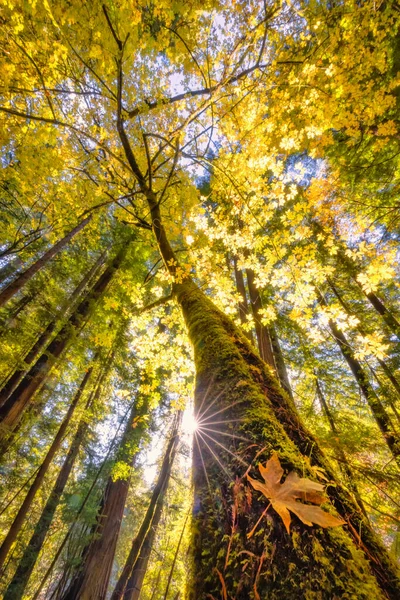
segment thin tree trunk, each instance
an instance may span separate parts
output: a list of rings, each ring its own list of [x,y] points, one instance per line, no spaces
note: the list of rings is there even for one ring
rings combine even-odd
[[[240,295],[241,299],[238,306],[240,320],[242,324],[248,324],[248,320],[247,317],[249,313],[249,309],[247,299],[245,284],[242,270],[238,268],[237,261],[237,256],[233,256],[234,271],[237,291]],[[252,344],[254,342],[252,332],[245,330],[244,332],[246,336]]]
[[[172,562],[167,582],[166,590],[165,591],[163,600],[167,600],[169,589],[171,584],[174,571],[177,560],[180,550],[180,548],[185,530],[191,511],[188,511],[187,515],[184,522],[178,542],[174,555],[173,562]]]
[[[353,473],[348,462],[346,454],[341,447],[339,442],[337,442],[336,449],[338,456],[339,465],[347,478],[348,484],[357,502],[367,519],[368,519],[368,516],[357,486],[354,482]],[[339,434],[331,411],[323,392],[318,378],[316,378],[316,388],[321,407],[330,426],[331,431],[335,438],[338,438]]]
[[[103,263],[106,255],[102,254],[84,277],[58,312],[57,316],[49,322],[45,329],[39,336],[37,340],[23,359],[24,367],[17,368],[0,391],[0,407],[4,404],[7,399],[15,389],[21,380],[27,373],[35,358],[45,350],[47,344],[60,321],[61,317],[65,318],[70,313],[73,308],[75,303],[83,291],[89,284]]]
[[[400,384],[392,372],[390,368],[383,359],[376,358],[377,361],[381,367],[387,377],[393,386],[400,398]],[[352,315],[357,316],[350,308],[341,295],[336,287],[331,280],[328,279],[328,284],[331,289],[343,308],[346,312],[348,316]],[[358,323],[357,329],[361,335],[365,336],[365,332],[362,326]]]
[[[287,393],[294,406],[294,400],[293,393],[291,387],[285,362],[276,330],[275,326],[271,323],[268,328],[270,338],[276,367],[279,381],[282,387]]]
[[[129,487],[129,479],[124,474],[124,478],[114,479],[110,476],[107,482],[100,505],[93,539],[84,550],[82,554],[82,563],[67,589],[62,596],[62,600],[104,600],[106,596],[120,528]],[[148,400],[144,398],[138,409],[135,404],[132,410],[122,439],[119,452],[116,460],[126,463],[133,467],[137,453],[131,449],[136,447],[135,440],[139,440],[143,429],[139,426],[132,428],[135,418],[147,413],[148,407]]]
[[[366,401],[370,408],[376,422],[379,427],[389,449],[399,466],[400,466],[400,440],[395,431],[389,415],[372,387],[364,370],[360,362],[356,359],[349,343],[343,333],[332,319],[329,319],[328,324],[333,336],[339,347],[343,356],[355,378],[360,389]],[[321,305],[328,306],[322,295],[318,293],[318,298]]]
[[[375,309],[382,317],[385,322],[391,331],[400,339],[400,323],[391,312],[377,296],[375,293],[371,292],[368,293],[364,292],[365,296],[367,297],[371,304]]]
[[[85,411],[81,419],[73,439],[66,457],[60,470],[54,486],[44,508],[43,509],[32,536],[20,560],[16,571],[5,593],[3,600],[21,600],[33,570],[51,524],[56,510],[75,462],[78,453],[85,438],[89,425],[87,418],[87,411],[92,406],[96,399],[101,388],[100,381],[93,390],[89,397],[85,407]],[[92,371],[92,367],[87,374],[85,386],[88,382]]]
[[[163,497],[168,485],[173,462],[175,457],[179,441],[179,432],[182,415],[180,411],[175,418],[170,440],[167,447],[157,481],[153,491],[149,505],[138,533],[133,541],[131,549],[122,572],[110,600],[136,600],[139,596],[159,520],[162,512]]]
[[[0,573],[2,569],[7,556],[22,526],[38,490],[56,453],[60,447],[76,407],[84,390],[92,370],[86,372],[60,427],[53,441],[23,502],[0,549]]]
[[[362,284],[358,281],[357,277],[361,271],[359,267],[346,256],[343,248],[340,248],[338,254],[341,264],[345,266],[350,276],[354,281],[362,293],[369,301],[372,306],[384,320],[391,331],[400,339],[400,323],[392,313],[378,297],[374,292],[367,293],[363,288]]]
[[[65,248],[65,247],[75,235],[83,229],[90,221],[93,216],[89,215],[60,240],[53,245],[50,249],[45,252],[43,256],[22,273],[1,292],[0,293],[0,307],[2,306],[11,298],[38,272],[56,255]]]
[[[268,329],[262,324],[260,312],[262,308],[262,304],[260,295],[255,285],[254,281],[255,277],[252,269],[246,269],[247,281],[251,305],[255,323],[255,327],[258,346],[261,358],[276,371],[276,367],[270,338],[269,335]]]
[[[0,422],[4,431],[3,435],[11,432],[20,419],[23,412],[35,393],[45,380],[55,361],[69,344],[83,320],[90,312],[93,301],[97,300],[107,287],[110,282],[115,271],[120,265],[126,253],[127,247],[125,244],[99,278],[93,287],[87,294],[49,345],[46,350],[36,361],[25,376],[0,409]],[[6,447],[7,442],[3,442]]]

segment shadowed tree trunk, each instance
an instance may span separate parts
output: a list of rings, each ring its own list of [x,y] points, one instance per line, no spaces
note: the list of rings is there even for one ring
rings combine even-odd
[[[73,338],[76,331],[84,319],[90,312],[93,302],[98,299],[105,290],[124,258],[127,250],[127,245],[124,245],[105,270],[92,288],[87,294],[49,345],[46,350],[36,361],[25,376],[0,409],[0,420],[4,435],[11,433],[34,394],[43,383],[55,362]],[[5,440],[3,447],[8,445]]]
[[[260,312],[262,308],[262,304],[260,295],[255,285],[254,281],[255,277],[252,269],[246,269],[247,281],[251,306],[254,318],[257,341],[261,358],[276,371],[276,368],[273,351],[268,329],[262,322]]]
[[[110,476],[108,480],[99,506],[99,510],[92,540],[84,550],[82,554],[82,562],[66,591],[62,596],[62,600],[104,600],[106,596],[119,533],[129,486],[129,477],[124,472],[124,477],[116,479]],[[140,403],[136,403],[132,410],[123,435],[116,461],[126,463],[132,468],[135,461],[142,432],[140,424],[133,428],[134,419],[148,413],[148,398],[142,398]]]
[[[73,308],[75,303],[83,291],[90,283],[90,282],[104,262],[105,254],[102,254],[93,266],[74,290],[66,303],[61,308],[55,318],[50,321],[44,330],[39,336],[37,340],[29,351],[25,356],[23,360],[24,366],[16,369],[0,391],[0,408],[14,390],[23,377],[27,374],[30,366],[39,353],[43,352],[46,346],[57,326],[60,322],[60,318],[69,314]]]
[[[0,293],[0,307],[2,306],[11,298],[38,272],[49,263],[48,262],[61,251],[63,250],[73,237],[83,229],[90,221],[93,216],[89,215],[60,240],[45,252],[43,256],[24,271]]]
[[[51,445],[21,506],[0,549],[0,573],[2,569],[7,556],[22,526],[30,508],[38,490],[42,483],[50,465],[56,453],[59,449],[66,433],[76,407],[85,388],[91,374],[91,368],[86,373],[76,393],[64,419]]]
[[[350,344],[343,333],[332,319],[329,319],[328,324],[333,336],[339,347],[343,356],[355,378],[360,389],[370,409],[392,455],[400,467],[400,438],[396,433],[392,423],[390,417],[370,383],[368,377],[361,364],[355,357]],[[318,293],[318,300],[322,306],[328,306],[322,295]]]
[[[190,512],[188,512],[183,525],[176,549],[174,555],[169,574],[163,600],[167,600],[170,586],[171,584],[174,571],[177,560],[180,550],[181,545],[186,527],[190,514]]]
[[[293,405],[294,405],[294,399],[283,354],[281,348],[278,336],[274,324],[269,324],[268,329],[270,338],[277,372],[279,381],[281,385],[285,391],[288,395]]]
[[[353,473],[349,464],[345,453],[340,445],[339,440],[336,445],[337,458],[341,469],[345,475],[349,486],[355,498],[366,518],[368,518],[365,507],[354,480]],[[316,385],[317,395],[322,409],[329,424],[332,433],[337,440],[338,438],[338,432],[332,413],[325,397],[319,380],[316,377]]]
[[[162,511],[163,498],[168,486],[173,462],[175,457],[179,441],[179,432],[182,415],[180,412],[176,416],[172,431],[170,440],[167,447],[156,484],[154,488],[148,508],[138,533],[133,541],[131,549],[121,574],[110,600],[137,600],[139,597],[148,562]]]
[[[241,295],[241,299],[239,302],[239,314],[240,320],[243,325],[248,323],[247,315],[249,314],[249,309],[247,300],[246,289],[242,270],[238,268],[237,261],[238,263],[237,257],[234,255],[233,259],[235,279],[237,292]],[[245,333],[246,337],[253,343],[253,336],[251,332],[246,330]]]
[[[23,596],[25,590],[43,545],[62,495],[82,444],[85,439],[89,425],[87,412],[99,399],[105,381],[113,362],[113,351],[101,371],[100,376],[88,398],[85,409],[73,439],[54,486],[38,521],[33,534],[20,560],[16,571],[4,595],[4,600],[20,600]],[[85,383],[87,384],[90,376],[90,371]]]

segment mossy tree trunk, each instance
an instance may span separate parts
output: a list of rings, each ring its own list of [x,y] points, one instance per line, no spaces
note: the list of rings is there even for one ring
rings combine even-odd
[[[254,598],[345,598],[364,599],[389,597],[394,600],[400,592],[400,582],[396,577],[396,570],[383,547],[371,530],[361,511],[345,489],[335,479],[335,475],[312,436],[307,432],[269,371],[227,317],[220,312],[191,281],[176,287],[176,297],[182,308],[194,348],[197,374],[196,401],[197,416],[200,422],[194,456],[194,473],[195,489],[192,587],[189,597],[197,600],[221,596],[225,585],[228,594],[239,600]],[[333,505],[346,522],[346,526],[327,529],[305,526],[293,516],[291,534],[287,533],[280,517],[270,508],[252,538],[246,539],[269,501],[253,491],[246,482],[245,474],[250,466],[254,477],[256,464],[267,460],[276,451],[286,471],[314,478],[311,466],[321,467],[336,486],[328,486],[328,495]]]
[[[298,598],[312,599],[333,598],[364,600],[389,598],[397,600],[400,594],[400,580],[395,566],[349,493],[335,479],[335,475],[315,440],[303,426],[286,396],[266,365],[255,353],[246,338],[188,277],[183,283],[175,283],[173,289],[175,297],[182,310],[194,350],[196,373],[195,411],[200,422],[194,454],[194,476],[195,490],[193,532],[193,571],[189,599],[232,598],[236,600]],[[306,526],[293,517],[292,532],[288,534],[280,517],[270,508],[255,534],[249,540],[247,536],[267,506],[267,500],[252,490],[246,482],[245,474],[249,468],[253,471],[257,461],[265,462],[276,451],[285,469],[311,478],[315,476],[311,466],[321,467],[335,484],[328,487],[328,495],[335,508],[346,522],[347,526],[327,529]],[[166,268],[172,278],[176,276],[179,265],[164,228],[157,195],[141,172],[124,129],[121,104],[123,63],[119,62],[118,87],[119,105],[117,127],[127,160],[147,201],[150,212],[153,232]]]
[[[178,447],[180,436],[179,432],[183,413],[179,412],[176,416],[172,429],[170,439],[166,449],[158,477],[145,515],[138,532],[134,539],[128,556],[110,600],[137,600],[139,597],[160,518],[161,518],[164,496],[168,487],[172,467]]]
[[[111,474],[108,480],[100,502],[97,518],[93,533],[93,537],[82,553],[82,562],[66,591],[62,596],[62,600],[104,600],[106,596],[122,519],[129,487],[129,476],[124,470],[123,476],[118,476],[119,473]],[[128,419],[116,458],[116,463],[123,463],[131,468],[134,464],[143,432],[143,421],[139,420],[137,426],[133,427],[135,420],[148,413],[149,408],[148,399],[138,396]]]

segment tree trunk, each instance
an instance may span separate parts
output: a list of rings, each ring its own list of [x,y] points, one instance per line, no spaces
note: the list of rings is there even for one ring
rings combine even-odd
[[[118,269],[126,253],[127,247],[125,244],[99,278],[94,286],[87,294],[47,348],[45,353],[40,356],[0,409],[0,421],[4,435],[11,432],[20,419],[23,412],[35,393],[45,380],[56,359],[58,358],[74,336],[76,330],[90,311],[93,301],[98,299],[108,286],[116,269]],[[7,441],[2,445],[7,447]]]
[[[196,446],[194,450],[194,480],[195,488],[194,511],[193,566],[190,599],[200,600],[215,597],[232,597],[236,600],[298,598],[346,598],[357,600],[384,599],[397,600],[400,594],[400,582],[396,567],[349,494],[338,482],[327,490],[328,497],[348,524],[349,533],[343,528],[311,528],[296,520],[292,527],[292,536],[287,533],[280,517],[270,508],[268,518],[264,518],[258,534],[248,539],[247,534],[255,525],[267,504],[246,485],[245,474],[256,460],[263,462],[277,451],[285,469],[314,477],[304,457],[325,470],[329,479],[335,481],[335,475],[315,440],[306,430],[263,361],[255,354],[247,340],[233,324],[188,277],[182,283],[173,285],[174,295],[182,310],[194,352],[196,371],[195,409],[199,423]],[[179,265],[165,232],[156,195],[149,187],[140,171],[125,131],[121,114],[119,110],[117,127],[127,160],[147,200],[151,216],[152,228],[166,269],[174,281]],[[211,440],[205,436],[205,419],[208,428],[215,414],[220,422]],[[234,535],[230,535],[232,520],[236,523]],[[362,548],[358,531],[363,531]]]
[[[243,274],[241,269],[238,269],[237,262],[237,257],[235,256],[233,257],[234,271],[237,291],[240,295],[241,299],[238,306],[240,320],[243,325],[248,323],[247,315],[249,314],[249,309],[247,299],[245,284]],[[243,331],[252,344],[253,342],[253,336],[251,331]]]
[[[119,578],[110,600],[136,600],[139,596],[146,570],[155,535],[162,511],[163,497],[168,485],[173,462],[175,457],[179,440],[179,432],[182,414],[178,413],[176,417],[157,481],[153,491],[149,505],[138,533],[133,541],[131,549],[122,572]]]
[[[113,563],[115,552],[129,487],[129,478],[114,479],[110,476],[107,482],[99,508],[93,539],[84,550],[82,554],[82,563],[67,589],[62,596],[62,600],[105,600]],[[117,457],[117,461],[127,463],[132,467],[136,458],[138,444],[142,430],[141,426],[132,427],[135,417],[147,414],[148,402],[145,397],[139,408],[135,404],[128,420]]]
[[[16,571],[5,593],[3,600],[21,600],[43,545],[54,516],[56,510],[66,485],[80,448],[85,438],[89,425],[87,418],[87,412],[96,400],[99,395],[103,381],[103,373],[98,383],[89,396],[86,406],[66,457],[60,470],[54,486],[44,508],[36,525],[32,536],[20,560]],[[85,383],[87,385],[92,371],[92,367],[87,373]]]
[[[345,453],[341,447],[339,441],[338,441],[336,445],[337,456],[340,467],[347,479],[348,484],[357,502],[364,514],[366,518],[368,518],[366,510],[357,486],[354,482],[354,477]],[[338,438],[338,432],[332,413],[325,397],[319,380],[316,377],[316,388],[319,401],[325,416],[329,423],[331,431],[335,438]]]
[[[58,312],[57,316],[49,322],[47,326],[29,351],[23,359],[24,367],[17,368],[0,391],[0,407],[4,404],[7,399],[15,389],[21,380],[27,373],[37,355],[45,350],[47,344],[60,321],[60,318],[64,317],[70,313],[73,308],[75,303],[85,288],[90,282],[104,261],[105,254],[102,254],[72,293],[68,300]]]
[[[21,528],[26,517],[37,492],[44,479],[50,465],[56,453],[59,449],[63,440],[76,407],[84,390],[91,373],[91,368],[86,373],[76,393],[64,419],[53,441],[23,502],[0,549],[0,573],[2,569],[7,556]]]
[[[400,323],[395,317],[386,307],[376,294],[372,292],[368,293],[364,292],[365,296],[367,297],[371,304],[375,309],[382,317],[385,322],[391,330],[400,340]]]
[[[270,338],[277,372],[279,381],[282,387],[288,395],[293,405],[294,405],[294,400],[293,393],[291,387],[285,362],[276,330],[273,324],[269,324],[268,329]]]
[[[350,345],[342,331],[340,331],[333,319],[329,319],[328,324],[333,336],[337,343],[341,351],[343,356],[355,378],[366,401],[369,406],[377,424],[380,429],[389,449],[399,466],[400,466],[400,441],[399,437],[396,433],[389,415],[371,385],[368,378],[361,364],[355,357]],[[328,306],[322,295],[318,293],[318,298],[321,305]]]
[[[163,600],[167,600],[170,586],[171,584],[174,571],[176,563],[180,550],[181,545],[186,527],[190,515],[189,511],[184,522],[178,542],[174,555],[169,574],[165,591]]]
[[[256,335],[261,358],[276,371],[276,367],[270,338],[269,335],[268,329],[262,324],[260,312],[262,308],[261,298],[254,282],[255,277],[252,269],[246,269],[247,279],[247,283],[249,291],[250,301],[255,322]]]
[[[267,505],[267,501],[254,494],[246,483],[245,472],[257,460],[263,462],[277,451],[285,469],[313,477],[304,456],[326,471],[329,479],[335,481],[335,475],[315,440],[306,430],[274,379],[242,335],[225,315],[221,313],[191,280],[174,285],[175,296],[182,309],[194,351],[197,375],[195,405],[199,426],[194,454],[194,471],[195,493],[192,585],[189,597],[196,600],[222,596],[225,586],[228,594],[238,600],[247,600],[252,597],[275,599],[294,597],[349,597],[366,600],[388,597],[394,600],[400,595],[400,583],[395,566],[348,492],[338,482],[327,490],[328,497],[349,526],[349,534],[342,528],[311,528],[296,520],[292,527],[292,535],[288,535],[280,517],[270,508],[268,518],[264,518],[257,536],[247,537]],[[175,257],[162,225],[159,207],[150,195],[148,199],[154,231],[164,262],[173,277],[177,266],[169,261]],[[214,414],[220,423],[209,439]],[[229,536],[234,512],[236,525],[235,534]],[[359,547],[360,526],[363,532],[362,553]]]
[[[89,223],[92,217],[90,214],[66,235],[52,246],[43,256],[22,273],[0,293],[0,307],[2,306],[12,297],[39,271],[56,255],[65,248],[69,241]]]

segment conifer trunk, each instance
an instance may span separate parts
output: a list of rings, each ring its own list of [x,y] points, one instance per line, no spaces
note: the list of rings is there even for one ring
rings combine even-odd
[[[91,374],[90,368],[85,374],[57,433],[51,445],[21,506],[0,549],[0,572],[1,572],[5,561],[10,550],[19,533],[37,492],[41,485],[51,463],[63,440],[76,407],[85,388]]]
[[[347,363],[369,407],[390,451],[400,467],[400,438],[396,433],[392,423],[390,417],[370,383],[368,377],[361,364],[355,357],[350,345],[342,331],[337,326],[333,320],[329,319],[328,324],[333,336],[337,343],[345,360]],[[320,304],[326,307],[326,301],[320,293],[318,296]]]
[[[44,253],[44,255],[23,272],[0,293],[0,307],[2,306],[11,298],[38,272],[56,255],[65,248],[65,247],[75,235],[81,231],[90,221],[93,216],[89,215],[60,240]]]
[[[240,320],[242,324],[248,324],[247,316],[249,313],[249,309],[247,300],[246,289],[242,270],[238,268],[238,261],[236,256],[233,257],[234,271],[237,292],[241,295],[241,299],[239,302],[239,314]],[[246,330],[245,333],[246,337],[253,343],[253,336],[251,332]]]
[[[20,560],[16,571],[5,593],[4,600],[21,600],[43,545],[55,513],[82,444],[84,442],[89,426],[89,422],[87,418],[87,411],[95,404],[99,397],[106,377],[112,362],[112,358],[102,371],[100,377],[88,398],[84,411],[66,457],[60,470],[57,479],[38,521],[32,536]],[[91,375],[92,369],[87,372],[86,386]]]
[[[105,290],[110,282],[115,271],[120,265],[126,254],[127,246],[123,247],[77,307],[66,323],[51,342],[44,353],[35,362],[16,388],[11,394],[0,409],[0,421],[3,431],[3,438],[12,431],[21,417],[23,412],[35,393],[45,380],[55,361],[59,357],[70,342],[79,326],[90,311],[93,301],[97,300]],[[5,440],[2,445],[3,450],[8,446]]]
[[[138,533],[133,541],[130,552],[112,595],[110,600],[136,600],[139,596],[146,570],[155,535],[162,512],[163,498],[169,482],[172,466],[176,453],[179,441],[179,430],[182,416],[179,412],[176,417],[157,481],[153,491],[149,505]]]
[[[262,308],[262,304],[260,295],[255,285],[255,276],[252,269],[246,269],[247,279],[250,301],[254,318],[257,341],[261,358],[276,371],[276,367],[270,338],[268,330],[262,322],[260,312]]]
[[[396,567],[347,491],[341,486],[316,441],[306,430],[291,406],[289,400],[243,336],[226,316],[220,312],[191,280],[174,285],[174,294],[182,310],[194,350],[196,369],[195,411],[200,422],[194,454],[194,481],[195,485],[193,559],[190,599],[197,600],[228,595],[236,600],[298,598],[350,598],[354,600],[397,599],[400,594],[400,581]],[[258,535],[246,538],[267,506],[266,498],[254,493],[246,483],[245,474],[248,468],[269,458],[273,452],[277,452],[285,469],[313,479],[307,460],[325,470],[329,479],[336,482],[336,487],[328,487],[327,494],[335,508],[346,522],[348,526],[325,529],[305,526],[293,516],[291,536],[287,533],[280,517],[270,508],[259,527]],[[153,194],[142,184],[151,212],[153,230],[166,267],[174,278],[177,262],[162,224],[159,206]],[[211,439],[205,435],[215,413],[220,422]],[[363,531],[362,548],[358,547],[360,527]],[[219,463],[210,451],[219,456]]]
[[[103,253],[74,290],[68,300],[60,310],[57,316],[51,320],[23,359],[24,367],[17,368],[0,391],[0,407],[4,404],[7,399],[15,389],[23,377],[27,374],[30,366],[39,353],[42,353],[56,328],[59,323],[61,317],[64,317],[70,313],[75,303],[85,288],[90,282],[104,261],[105,256]]]
[[[129,477],[114,479],[110,476],[108,480],[100,503],[96,524],[94,528],[94,536],[82,553],[82,562],[66,591],[62,596],[62,600],[105,600],[113,563],[115,552],[129,487]],[[138,439],[140,439],[141,429],[140,425],[133,428],[134,418],[147,413],[149,401],[145,398],[138,409],[135,403],[127,423],[116,460],[129,464],[132,469],[136,458]]]
[[[353,474],[345,453],[341,447],[338,440],[336,447],[336,449],[341,470],[345,474],[349,486],[357,502],[364,514],[368,519],[366,510],[357,486],[354,482]],[[338,431],[331,411],[324,394],[319,380],[316,377],[316,383],[317,395],[322,409],[329,424],[332,434],[338,439]]]

